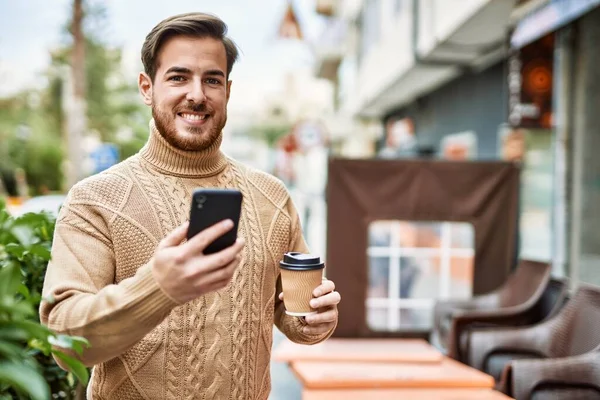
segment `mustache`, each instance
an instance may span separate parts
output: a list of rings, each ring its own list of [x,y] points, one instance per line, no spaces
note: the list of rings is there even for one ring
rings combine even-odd
[[[189,103],[184,106],[181,106],[177,108],[176,112],[179,113],[188,111],[191,112],[207,112],[209,113],[213,111],[207,107],[204,103],[192,104]]]

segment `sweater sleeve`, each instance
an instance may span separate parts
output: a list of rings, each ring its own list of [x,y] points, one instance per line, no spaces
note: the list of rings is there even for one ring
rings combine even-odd
[[[278,273],[276,285],[275,308],[275,323],[279,330],[286,335],[287,338],[296,343],[303,344],[315,344],[323,341],[329,338],[333,333],[337,324],[328,332],[317,335],[306,334],[301,331],[306,324],[302,318],[291,316],[285,313],[285,307],[283,301],[279,300],[279,295],[282,290],[281,277]],[[287,202],[286,210],[291,219],[290,240],[289,251],[308,253],[310,252],[303,236],[299,217],[291,198]]]
[[[107,236],[106,229],[97,219],[89,218],[65,204],[62,209],[55,229],[51,260],[47,268],[40,311],[41,321],[56,333],[83,336],[90,342],[91,347],[85,350],[82,356],[77,356],[85,365],[92,366],[109,360],[122,354],[157,326],[177,304],[162,291],[153,277],[151,261],[138,269],[134,276],[115,284],[115,257],[110,240]]]

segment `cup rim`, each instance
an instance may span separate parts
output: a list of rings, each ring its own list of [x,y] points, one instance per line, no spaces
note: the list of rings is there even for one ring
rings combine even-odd
[[[325,265],[323,262],[319,263],[320,264],[300,265],[294,265],[286,263],[282,261],[280,263],[280,268],[288,270],[299,271],[306,271],[324,269]]]

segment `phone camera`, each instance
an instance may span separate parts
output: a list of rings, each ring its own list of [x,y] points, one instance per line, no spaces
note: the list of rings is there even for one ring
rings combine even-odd
[[[207,199],[206,196],[202,195],[200,195],[196,197],[196,205],[197,209],[202,209],[204,204],[205,203]]]

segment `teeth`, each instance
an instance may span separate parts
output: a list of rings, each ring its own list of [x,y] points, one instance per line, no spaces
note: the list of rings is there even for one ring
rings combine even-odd
[[[182,113],[181,116],[185,119],[192,121],[197,121],[204,120],[206,117],[206,115],[201,115]]]

